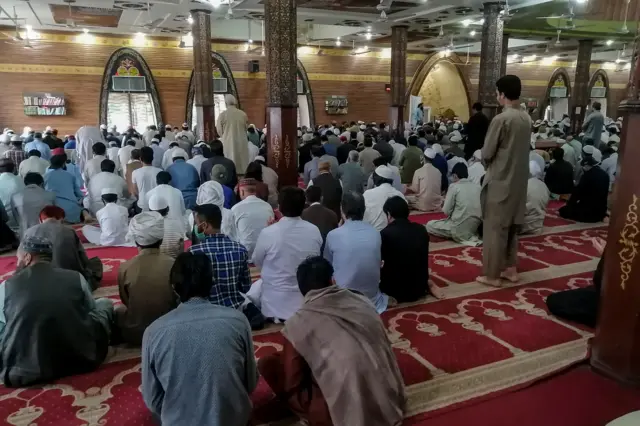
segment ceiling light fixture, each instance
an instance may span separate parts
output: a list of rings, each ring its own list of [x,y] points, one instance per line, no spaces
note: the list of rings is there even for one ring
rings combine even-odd
[[[473,31],[470,31],[469,35],[472,37],[475,37],[477,33],[475,30],[471,30]]]
[[[210,0],[211,5],[215,8],[219,7],[221,3],[221,1],[219,0]]]
[[[337,39],[335,43],[336,46],[341,46],[341,42],[340,37],[337,37]]]
[[[451,54],[451,50],[448,48],[444,50],[444,54],[445,56],[449,56]]]
[[[90,31],[86,28],[83,29],[84,34],[88,34],[89,32]]]
[[[193,17],[191,16],[190,15],[187,19],[187,21],[190,25],[194,23]]]
[[[31,32],[33,28],[31,25],[25,25],[25,30],[26,28],[27,32]]]
[[[371,40],[372,36],[373,35],[369,32],[368,31],[365,35],[365,37],[367,40]]]
[[[464,27],[468,27],[472,22],[472,20],[468,19],[466,19],[462,21],[461,22]]]
[[[611,46],[614,42],[613,40],[607,40],[606,43],[607,46]]]

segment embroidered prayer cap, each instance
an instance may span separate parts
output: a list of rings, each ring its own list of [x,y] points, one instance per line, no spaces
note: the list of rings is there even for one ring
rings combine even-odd
[[[148,204],[149,204],[149,209],[153,211],[158,211],[166,209],[169,205],[166,199],[158,194],[155,194],[150,197]]]
[[[441,145],[437,143],[435,143],[432,145],[432,149],[436,152],[436,154],[444,155],[444,152]]]
[[[30,237],[25,237],[21,243],[20,247],[23,252],[31,254],[45,254],[52,255],[53,246],[50,240],[42,237],[32,236]]]
[[[118,189],[114,188],[105,188],[101,190],[101,195],[107,195],[111,194],[120,196],[120,192]]]
[[[426,148],[424,152],[425,157],[429,158],[430,159],[434,159],[436,156],[436,151],[432,148]]]
[[[51,155],[54,156],[61,155],[65,155],[65,150],[62,148],[56,148],[51,151]]]

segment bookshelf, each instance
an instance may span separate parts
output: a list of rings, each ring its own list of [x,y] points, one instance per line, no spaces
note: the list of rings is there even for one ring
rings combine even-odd
[[[23,94],[23,103],[25,116],[59,116],[66,115],[65,97],[63,93],[27,92]]]

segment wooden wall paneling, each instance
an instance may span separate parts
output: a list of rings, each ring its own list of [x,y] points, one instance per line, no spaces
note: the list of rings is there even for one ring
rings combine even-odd
[[[185,117],[186,101],[186,96],[189,85],[189,79],[179,78],[156,77],[155,80],[159,94],[163,116],[163,120],[164,124],[169,124],[180,127],[184,121]]]

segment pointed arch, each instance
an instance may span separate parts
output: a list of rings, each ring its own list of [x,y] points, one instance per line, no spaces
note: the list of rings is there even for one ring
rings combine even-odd
[[[112,86],[112,77],[120,75],[125,71],[131,70],[128,75],[133,76],[141,76],[146,78],[146,83],[145,92],[151,95],[155,118],[157,124],[162,123],[162,117],[160,104],[160,100],[155,81],[148,65],[142,56],[135,50],[131,48],[120,48],[113,52],[106,63],[101,86],[99,110],[99,124],[106,124],[108,116],[108,102],[110,90]]]
[[[551,90],[559,79],[562,79],[567,89],[567,98],[571,98],[571,80],[569,72],[564,67],[560,67],[555,69],[550,78],[548,82],[547,88],[545,93],[545,97],[539,109],[539,118],[544,119],[546,110],[550,103],[551,97],[550,99]]]
[[[419,66],[415,72],[405,94],[405,105],[409,105],[410,97],[418,95],[428,75],[437,64],[445,63],[454,67],[457,73],[463,86],[466,95],[467,107],[467,113],[471,115],[471,100],[469,88],[471,87],[471,83],[463,67],[466,65],[457,54],[453,53],[447,54],[443,52],[437,52],[427,57]]]
[[[315,111],[312,91],[309,79],[305,68],[300,59],[297,59],[297,73],[303,83],[303,91],[307,99],[310,127],[315,127]]]
[[[602,112],[606,112],[609,106],[609,102],[610,96],[609,97],[610,89],[610,84],[607,72],[603,69],[597,69],[593,74],[590,80],[588,88],[588,95],[589,99],[594,99],[592,96],[592,89],[597,85],[605,88],[605,96],[603,97],[606,101],[605,110]]]
[[[241,108],[241,102],[238,94],[237,87],[233,74],[224,56],[217,52],[213,51],[211,53],[212,56],[213,72],[215,76],[218,71],[221,78],[227,78],[227,90],[226,94],[232,94],[236,99],[238,104],[238,108]],[[189,83],[187,95],[185,117],[185,121],[191,129],[192,125],[192,116],[195,99],[195,86],[193,78],[195,73],[192,70]]]

